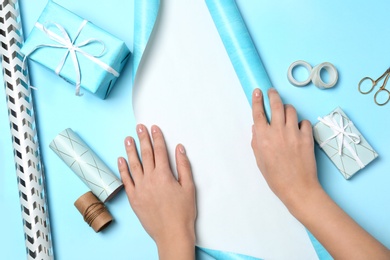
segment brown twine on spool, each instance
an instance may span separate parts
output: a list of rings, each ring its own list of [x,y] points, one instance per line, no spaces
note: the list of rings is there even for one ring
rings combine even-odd
[[[103,202],[99,201],[99,200],[92,192],[88,192],[78,198],[74,204],[83,217],[85,222],[94,229],[95,232],[99,232],[109,225],[113,220],[111,215],[108,211]]]
[[[89,226],[91,226],[93,221],[102,213],[106,210],[106,209],[105,205],[101,202],[95,202],[87,207],[83,214],[84,221],[88,223]]]

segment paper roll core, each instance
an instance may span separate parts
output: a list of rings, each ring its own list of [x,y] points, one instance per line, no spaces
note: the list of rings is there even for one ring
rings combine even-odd
[[[77,199],[74,204],[78,211],[83,215],[84,221],[88,223],[88,225],[92,227],[97,233],[104,229],[111,223],[113,219],[111,215],[108,211],[104,204],[90,191],[89,191]]]

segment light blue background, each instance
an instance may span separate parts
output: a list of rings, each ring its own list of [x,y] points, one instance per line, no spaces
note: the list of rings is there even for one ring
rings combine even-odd
[[[338,106],[342,108],[379,154],[379,158],[347,182],[321,150],[316,146],[319,178],[324,188],[338,204],[360,224],[384,244],[390,248],[390,141],[388,134],[390,130],[390,104],[380,108],[373,103],[373,94],[363,95],[357,91],[357,84],[363,76],[378,77],[389,67],[390,60],[387,12],[390,8],[390,2],[377,0],[360,3],[351,0],[341,1],[334,0],[320,1],[299,0],[294,1],[237,0],[239,6],[274,86],[278,89],[286,103],[292,103],[297,109],[301,119],[306,118],[315,124],[318,116],[324,116]],[[116,171],[116,160],[119,155],[124,155],[123,140],[126,135],[134,135],[135,120],[133,116],[131,102],[131,67],[129,62],[108,99],[103,101],[86,92],[82,98],[74,96],[74,88],[44,68],[31,63],[30,72],[33,85],[40,89],[34,93],[40,144],[46,175],[53,240],[56,259],[157,259],[157,253],[153,242],[145,232],[129,206],[124,191],[106,204],[116,221],[101,233],[97,234],[87,225],[73,205],[74,201],[88,189],[49,148],[50,141],[63,129],[71,127],[100,155],[110,168]],[[25,259],[23,232],[4,91],[0,91],[0,197],[2,233],[0,247],[0,259]],[[133,1],[114,0],[110,1],[81,0],[77,1],[58,0],[57,2],[122,39],[132,48],[133,18]],[[326,61],[333,63],[339,70],[339,82],[334,89],[323,91],[311,85],[301,88],[294,87],[287,80],[286,74],[290,63],[300,59],[308,61],[313,66]],[[29,32],[46,4],[45,0],[21,1],[25,36]]]

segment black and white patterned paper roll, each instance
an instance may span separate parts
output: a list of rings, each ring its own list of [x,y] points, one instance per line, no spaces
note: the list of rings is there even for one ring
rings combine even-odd
[[[23,36],[19,9],[18,0],[3,0],[0,6],[0,39],[1,43],[0,52],[2,59],[2,67],[8,110],[14,153],[16,170],[25,236],[26,250],[28,259],[53,259],[53,252],[47,202],[46,197],[44,176],[41,161],[31,92],[27,70],[23,70],[23,57],[20,51],[23,41]]]
[[[80,137],[69,128],[63,131],[51,142],[50,147],[72,170],[91,190],[102,202],[105,202],[114,196],[120,189],[123,185],[122,183],[105,164]]]

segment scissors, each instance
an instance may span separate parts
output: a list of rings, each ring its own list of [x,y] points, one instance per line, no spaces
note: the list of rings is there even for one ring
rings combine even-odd
[[[374,100],[377,105],[382,106],[388,103],[390,99],[390,91],[385,88],[385,87],[390,76],[390,68],[388,68],[377,80],[373,80],[373,79],[369,77],[365,77],[359,82],[358,87],[359,92],[363,94],[367,94],[371,92],[373,92],[372,91],[379,81],[385,77],[384,81],[382,85],[379,89],[375,94],[374,96]],[[378,94],[382,92],[387,93],[387,100],[384,102],[380,103],[377,98]],[[370,89],[367,91],[362,91],[361,87],[363,82],[366,82],[365,84],[367,85],[367,83],[368,82],[371,81],[372,85]]]

